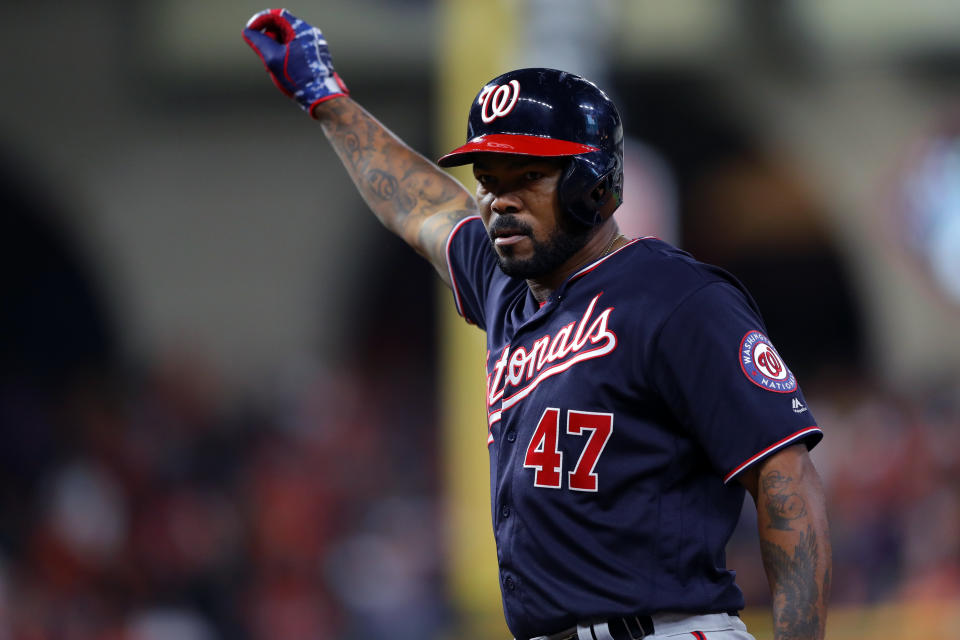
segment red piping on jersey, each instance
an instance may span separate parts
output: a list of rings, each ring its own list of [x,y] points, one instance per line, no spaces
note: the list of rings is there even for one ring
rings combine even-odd
[[[595,262],[572,275],[569,280],[571,281],[584,275],[593,270],[603,262],[627,247],[646,238],[631,239],[627,244],[608,254],[602,257]]]
[[[801,430],[771,445],[747,460],[725,476],[723,481],[725,485],[729,480],[763,457],[795,441],[813,433],[822,431],[818,426],[812,426]]]
[[[450,247],[454,236],[466,222],[476,219],[480,219],[480,215],[475,215],[466,217],[457,223],[448,236],[445,247],[445,255],[447,262],[448,272],[450,276],[451,284],[455,299],[458,314],[462,317],[469,323],[474,324],[473,321],[465,316],[462,305],[461,298],[452,267],[450,259]]]
[[[698,640],[706,640],[706,638],[703,632],[701,631],[694,631],[690,633]]]

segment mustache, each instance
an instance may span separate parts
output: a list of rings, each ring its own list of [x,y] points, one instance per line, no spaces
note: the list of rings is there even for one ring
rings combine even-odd
[[[510,234],[511,235],[525,235],[531,237],[533,236],[532,228],[529,225],[513,216],[509,215],[498,216],[488,229],[488,234],[492,242],[498,235]]]

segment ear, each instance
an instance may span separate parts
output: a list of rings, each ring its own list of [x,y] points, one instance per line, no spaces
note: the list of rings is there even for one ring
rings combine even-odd
[[[603,181],[591,192],[590,196],[592,200],[598,203],[602,202],[607,192],[606,186]]]

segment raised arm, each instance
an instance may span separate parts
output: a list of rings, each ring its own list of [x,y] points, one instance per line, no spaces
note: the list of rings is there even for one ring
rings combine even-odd
[[[475,200],[463,186],[437,166],[413,150],[350,98],[346,86],[334,70],[326,41],[319,30],[282,9],[270,9],[253,15],[243,32],[244,39],[260,57],[275,85],[321,123],[324,132],[341,159],[348,173],[364,199],[381,222],[432,263],[445,282],[450,285],[445,246],[450,232],[459,220],[478,211]]]
[[[798,444],[784,449],[761,463],[758,468],[747,470],[741,480],[753,496],[758,510],[758,525],[762,558],[773,598],[774,639],[779,640],[821,640],[824,636],[831,577],[831,547],[822,485],[804,444]]]
[[[445,244],[450,231],[459,220],[477,211],[476,202],[460,183],[404,143],[353,100],[347,97],[321,103],[314,108],[313,114],[321,123],[324,131],[363,198],[380,221],[431,262],[445,281],[450,284],[446,261]]]

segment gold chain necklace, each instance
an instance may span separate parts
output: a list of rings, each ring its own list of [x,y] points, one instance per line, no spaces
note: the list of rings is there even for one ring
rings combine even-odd
[[[617,233],[605,248],[601,254],[600,258],[607,256],[612,250],[615,244],[622,238],[624,238],[623,234]]]

